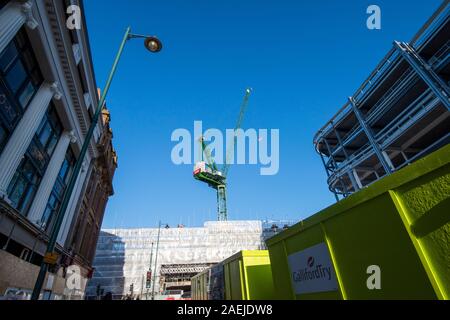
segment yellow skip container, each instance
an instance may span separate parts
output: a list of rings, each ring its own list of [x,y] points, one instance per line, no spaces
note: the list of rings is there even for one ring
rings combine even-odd
[[[257,251],[241,251],[214,266],[195,276],[191,280],[192,300],[266,300],[275,298],[269,254],[267,250],[259,250]]]
[[[270,256],[276,299],[450,299],[450,144],[387,177],[310,217],[267,241]],[[241,291],[236,290],[236,296]]]

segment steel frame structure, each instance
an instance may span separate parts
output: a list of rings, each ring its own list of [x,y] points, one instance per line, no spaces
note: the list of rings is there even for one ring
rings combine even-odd
[[[175,264],[163,265],[162,264],[160,273],[165,276],[168,275],[188,274],[192,273],[196,274],[202,272],[213,265],[215,264],[213,263],[199,263],[197,264]]]
[[[345,197],[398,170],[450,142],[450,39],[450,4],[446,0],[409,43],[394,41],[393,47],[375,69],[364,83],[331,120],[326,123],[314,137],[315,148],[321,157],[327,174],[329,188],[336,198]]]

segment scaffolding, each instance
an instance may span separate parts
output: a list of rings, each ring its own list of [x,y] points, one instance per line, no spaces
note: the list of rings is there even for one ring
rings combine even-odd
[[[446,0],[409,43],[394,41],[393,47],[364,83],[331,120],[326,123],[314,137],[315,148],[321,157],[327,174],[329,188],[336,198],[345,197],[402,168],[449,143],[450,139],[450,91],[449,87],[450,73],[450,24],[449,19],[450,3]]]
[[[190,279],[195,275],[241,250],[259,250],[265,248],[265,240],[267,236],[271,236],[275,233],[265,231],[261,221],[213,221],[204,223],[204,227],[192,228],[168,228],[122,229],[106,229],[101,231],[93,265],[95,269],[92,280],[88,283],[86,294],[87,298],[95,299],[98,292],[111,293],[115,299],[120,299],[128,296],[143,299],[150,299],[154,282],[156,297],[166,291],[186,288],[190,292]],[[147,272],[151,272],[152,284],[148,286],[147,277]],[[158,232],[160,232],[159,249],[157,247]]]

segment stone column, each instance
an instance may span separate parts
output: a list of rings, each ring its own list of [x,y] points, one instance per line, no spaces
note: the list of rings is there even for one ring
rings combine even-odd
[[[52,191],[65,158],[69,143],[76,143],[76,138],[72,131],[70,132],[64,132],[61,136],[54,151],[38,189],[28,214],[28,219],[33,223],[38,224],[42,216]]]
[[[48,108],[50,102],[53,97],[58,100],[61,98],[61,94],[56,83],[50,84],[45,82],[40,88],[26,110],[22,118],[19,122],[12,135],[9,139],[3,151],[0,156],[0,198],[7,198],[7,189],[32,139]]]
[[[62,224],[62,227],[59,233],[57,241],[60,245],[64,247],[66,243],[69,234],[70,228],[73,224],[73,228],[75,228],[75,223],[72,223],[75,218],[76,220],[78,216],[77,213],[78,204],[82,201],[83,197],[82,191],[86,178],[88,172],[87,168],[88,166],[86,160],[83,164],[81,171],[77,179],[76,185],[72,194],[67,211]]]
[[[92,207],[92,198],[89,198],[88,208],[87,209],[84,213],[83,221],[82,219],[81,221],[80,228],[78,232],[77,239],[77,240],[74,246],[74,251],[80,254],[84,253],[80,251],[84,248],[81,247],[86,231],[88,222],[90,218],[90,213],[89,215],[90,210]],[[93,182],[92,188],[96,188],[99,186],[97,186],[99,179],[98,174],[95,170],[95,163],[90,173],[86,178],[88,184],[91,183],[91,180],[95,180]],[[82,196],[85,197],[87,196],[86,193]],[[78,219],[80,219],[80,213],[77,218]],[[80,201],[82,201],[83,197]]]
[[[32,14],[32,1],[28,1],[22,4],[15,1],[10,1],[0,12],[0,52],[2,52],[15,36],[22,26],[26,23],[29,28],[34,29],[38,26],[37,22],[34,18]]]

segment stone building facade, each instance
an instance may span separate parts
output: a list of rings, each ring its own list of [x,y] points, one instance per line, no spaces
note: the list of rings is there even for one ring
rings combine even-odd
[[[104,130],[97,147],[99,151],[99,156],[91,164],[90,169],[89,178],[85,183],[84,195],[80,199],[76,210],[78,214],[73,220],[69,235],[66,241],[66,246],[72,250],[74,260],[82,263],[89,268],[92,266],[104,214],[108,199],[114,192],[112,184],[113,177],[117,166],[117,156],[112,144],[113,133],[109,125],[110,121],[110,115],[109,111],[105,109],[102,115]]]
[[[19,293],[27,297],[33,288],[59,208],[99,99],[84,16],[82,1],[76,0],[53,1],[49,0],[0,0],[0,266],[0,295]],[[108,197],[113,193],[112,180],[117,163],[117,158],[111,142],[112,132],[109,123],[109,113],[105,110],[97,125],[88,153],[85,158],[58,236],[56,250],[59,256],[56,266],[49,270],[41,296],[46,299],[79,298],[83,297],[86,282],[92,273],[92,262],[99,231]],[[69,6],[77,6],[81,11],[80,28],[69,28],[67,22],[71,16]],[[80,281],[78,286],[67,286],[67,279],[73,270],[78,270]]]

